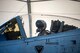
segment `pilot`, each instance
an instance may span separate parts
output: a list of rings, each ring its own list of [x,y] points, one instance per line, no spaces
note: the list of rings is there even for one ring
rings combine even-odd
[[[47,35],[51,33],[47,30],[45,30],[46,28],[46,22],[43,20],[38,20],[36,21],[36,25],[37,29],[36,32],[39,32],[38,36]]]

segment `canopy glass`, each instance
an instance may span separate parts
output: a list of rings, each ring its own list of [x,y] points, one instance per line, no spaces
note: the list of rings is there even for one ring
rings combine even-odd
[[[38,36],[38,33],[37,32],[39,32],[39,31],[37,31],[38,30],[38,27],[36,26],[36,23],[38,20],[43,20],[46,24],[45,30],[47,30],[48,32],[50,32],[50,33],[61,33],[61,32],[65,32],[71,30],[77,29],[80,28],[80,20],[79,19],[76,19],[71,17],[66,17],[66,16],[59,16],[59,15],[48,15],[48,14],[33,14],[31,16],[32,17],[32,26],[31,27],[32,27],[32,37]],[[28,18],[28,15],[23,15],[23,16],[21,16],[23,18],[23,22],[24,22],[24,28],[26,32],[27,37],[31,37],[29,36],[30,34],[29,34],[29,18]],[[45,25],[43,22],[41,24],[44,24]],[[55,30],[58,30],[55,32]],[[56,24],[58,25],[56,26]],[[54,23],[57,22],[57,23]],[[56,27],[57,27],[57,28]]]

